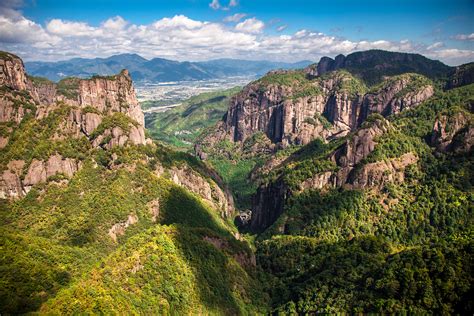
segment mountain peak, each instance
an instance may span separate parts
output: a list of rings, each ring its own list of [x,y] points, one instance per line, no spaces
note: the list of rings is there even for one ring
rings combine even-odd
[[[419,54],[387,51],[374,49],[365,51],[355,52],[345,56],[341,54],[334,58],[326,57],[322,57],[316,67],[316,72],[312,71],[310,75],[321,75],[334,70],[345,69],[354,74],[362,78],[367,84],[372,85],[376,84],[382,81],[385,76],[391,76],[406,73],[418,73],[432,79],[443,78],[447,78],[454,68],[446,65],[437,60],[432,60]]]

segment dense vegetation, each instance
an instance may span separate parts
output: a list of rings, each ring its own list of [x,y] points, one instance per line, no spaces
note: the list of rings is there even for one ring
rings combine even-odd
[[[287,202],[284,214],[261,236],[257,246],[258,263],[268,275],[268,282],[274,310],[286,313],[345,312],[472,313],[472,294],[473,236],[474,228],[472,219],[473,201],[472,153],[441,153],[433,150],[428,142],[435,119],[440,115],[453,115],[461,111],[467,116],[473,101],[474,84],[446,92],[442,92],[416,108],[390,118],[392,129],[377,139],[377,148],[359,165],[396,158],[409,151],[419,156],[419,161],[405,170],[405,180],[401,183],[387,183],[379,190],[348,190],[341,188],[326,190],[307,190],[292,196]],[[293,187],[316,172],[330,168],[327,153],[334,145],[316,141],[291,155],[285,168],[273,172],[281,173],[289,186]]]
[[[9,133],[10,139],[6,147],[1,150],[2,158],[0,161],[0,170],[3,170],[8,162],[12,160],[21,160],[25,161],[24,169],[26,170],[33,159],[43,160],[55,153],[59,153],[66,158],[74,158],[80,160],[85,158],[84,152],[87,152],[91,146],[85,137],[77,138],[70,138],[65,135],[58,137],[58,129],[70,113],[71,107],[61,103],[45,118],[41,120],[34,119],[34,114],[27,114],[18,127],[14,129]]]
[[[90,142],[96,135],[116,126],[126,130],[135,123],[119,112],[105,117],[90,139],[85,136],[75,138],[65,132],[66,119],[73,108],[64,104],[59,105],[44,118],[36,119],[33,114],[25,117],[20,124],[2,124],[2,132],[10,137],[8,144],[1,152],[1,167],[5,168],[8,161],[19,159],[25,160],[24,172],[33,159],[43,160],[56,153],[81,161],[81,169],[71,178],[58,174],[48,178],[47,182],[35,185],[24,198],[10,201],[0,200],[0,246],[2,250],[0,261],[0,313],[5,314],[38,311],[49,314],[78,313],[185,313],[246,314],[265,311],[267,298],[257,280],[250,249],[247,244],[233,238],[236,230],[230,220],[221,217],[221,210],[215,209],[199,196],[172,182],[168,168],[187,166],[206,181],[212,181],[208,167],[190,155],[158,145],[115,147],[109,150],[91,147]],[[130,218],[135,220],[124,226]],[[61,132],[65,139],[57,137]],[[119,230],[111,229],[118,224]]]
[[[263,242],[258,248],[258,261],[262,268],[273,276],[268,281],[276,311],[285,314],[344,313],[348,312],[357,313],[363,312],[382,313],[408,313],[423,314],[428,311],[438,314],[460,313],[465,314],[472,310],[472,270],[472,240],[467,237],[447,240],[433,245],[424,245],[413,247],[397,247],[379,237],[366,236],[338,242],[319,241],[313,238],[297,236],[298,237],[282,237]]]
[[[3,312],[24,312],[34,310],[58,293],[58,297],[43,307],[43,312],[52,313],[87,312],[96,313],[179,310],[188,311],[198,310],[232,314],[258,309],[253,303],[262,298],[258,284],[248,275],[234,258],[249,256],[249,250],[245,245],[235,241],[231,234],[232,228],[197,197],[168,180],[156,177],[146,166],[138,166],[133,174],[125,170],[112,171],[87,163],[66,186],[53,181],[41,187],[34,189],[21,201],[1,206],[2,234],[1,243],[3,254],[0,265],[2,270],[0,299]],[[124,221],[130,213],[136,215],[139,221],[128,228],[123,236],[118,236],[118,243],[114,243],[108,234],[109,229],[116,223]],[[171,226],[158,225],[153,222],[149,207],[153,200],[158,200],[160,206],[158,223]],[[207,242],[205,237],[223,241],[224,246],[222,250]],[[149,290],[143,291],[143,283]]]
[[[322,91],[320,87],[312,83],[307,77],[304,71],[300,70],[289,70],[289,71],[269,73],[255,82],[260,85],[260,90],[264,91],[270,87],[275,86],[283,87],[291,89],[291,94],[287,97],[293,99],[318,95],[322,93]]]
[[[251,198],[257,188],[257,184],[253,181],[251,181],[249,176],[252,170],[263,163],[268,157],[268,153],[262,153],[256,154],[252,151],[268,141],[264,133],[255,133],[253,136],[248,138],[241,149],[238,144],[225,140],[220,141],[211,148],[205,148],[208,155],[208,162],[222,177],[224,181],[231,189],[238,209],[247,209],[251,207]],[[204,132],[213,132],[212,128],[210,130]]]

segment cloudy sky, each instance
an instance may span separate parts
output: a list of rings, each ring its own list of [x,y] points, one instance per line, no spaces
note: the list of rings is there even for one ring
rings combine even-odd
[[[26,60],[60,60],[78,57],[105,57],[120,53],[137,53],[146,58],[160,57],[177,60],[205,60],[219,58],[261,59],[282,61],[317,60],[322,56],[331,56],[374,48],[396,51],[415,52],[454,65],[474,61],[474,1],[470,0],[333,0],[329,1],[307,0],[170,0],[0,0],[0,49],[14,52]]]

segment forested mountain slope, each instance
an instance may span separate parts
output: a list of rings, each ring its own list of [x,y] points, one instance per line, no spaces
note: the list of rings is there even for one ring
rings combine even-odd
[[[256,278],[255,257],[246,243],[236,239],[236,230],[231,222],[234,212],[232,197],[216,173],[189,155],[174,152],[146,138],[143,123],[143,115],[138,105],[128,71],[113,76],[84,79],[68,79],[55,84],[44,79],[28,77],[19,58],[9,53],[0,53],[0,119],[1,133],[0,166],[1,268],[0,311],[3,315],[37,311],[44,314],[99,313],[186,313],[245,314],[265,310],[267,299]]]
[[[287,313],[401,312],[424,313],[472,313],[473,223],[472,219],[473,201],[474,86],[470,80],[470,66],[462,66],[449,78],[432,80],[421,73],[402,73],[406,67],[413,71],[417,69],[409,60],[435,65],[425,58],[400,56],[405,68],[386,62],[389,73],[375,83],[363,74],[371,71],[371,64],[359,74],[341,64],[320,74],[309,68],[303,71],[272,72],[250,84],[231,100],[227,114],[196,146],[197,154],[219,168],[223,161],[230,160],[227,166],[238,168],[252,162],[252,167],[241,174],[239,181],[256,189],[243,197],[251,201],[249,210],[243,210],[236,220],[242,230],[256,234],[257,264],[267,278],[266,284],[271,295],[273,311]],[[354,54],[370,60],[380,58],[379,50]]]

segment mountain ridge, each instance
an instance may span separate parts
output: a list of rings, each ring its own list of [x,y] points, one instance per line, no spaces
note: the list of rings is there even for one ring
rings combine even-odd
[[[202,62],[177,61],[164,58],[154,58],[149,60],[144,58],[137,54],[130,54],[126,53],[103,58],[96,58],[92,59],[82,58],[75,58],[68,60],[56,62],[26,62],[25,65],[30,75],[36,76],[45,77],[53,81],[57,81],[66,77],[89,77],[93,75],[110,75],[116,73],[126,67],[135,81],[165,82],[170,81],[201,80],[212,79],[230,76],[254,76],[261,75],[272,69],[279,68],[302,68],[312,63],[309,61],[303,61],[295,63],[274,62],[230,59],[219,59]]]

